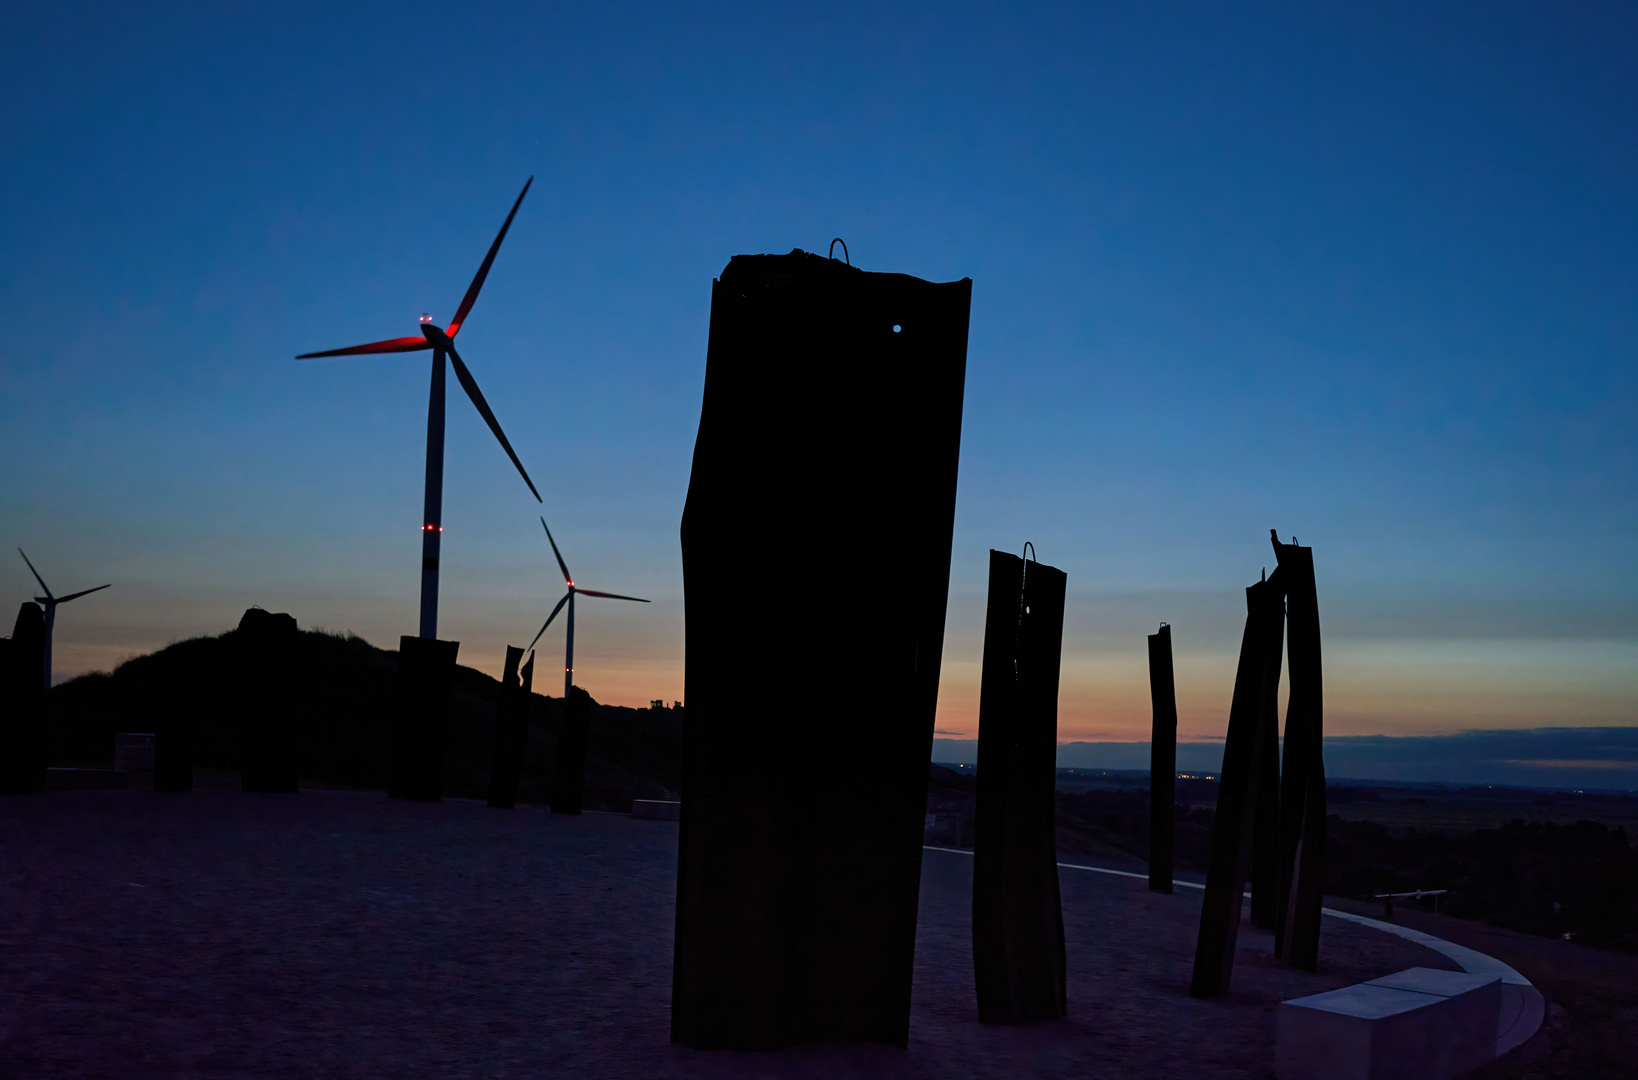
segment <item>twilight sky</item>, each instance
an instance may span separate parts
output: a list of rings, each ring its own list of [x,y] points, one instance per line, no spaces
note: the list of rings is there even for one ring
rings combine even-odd
[[[679,524],[702,387],[710,282],[734,253],[823,250],[839,234],[864,268],[975,282],[941,732],[975,733],[987,547],[1036,549],[1070,576],[1060,728],[1064,740],[1147,737],[1146,632],[1173,623],[1184,738],[1222,734],[1247,584],[1273,563],[1268,528],[1315,546],[1326,653],[1327,731],[1353,735],[1638,723],[1638,8],[1623,4],[974,6],[397,4],[22,5],[10,12],[0,63],[0,595],[10,612],[35,589],[15,545],[22,545],[57,592],[115,583],[59,613],[58,678],[231,625],[252,602],[391,647],[415,629],[428,355],[294,362],[293,354],[412,333],[423,310],[446,323],[524,178],[537,178],[460,340],[467,360],[546,500],[545,510],[580,585],[654,598],[653,605],[580,602],[576,679],[601,700],[632,705],[684,696]],[[561,591],[530,495],[451,379],[440,631],[470,665],[498,673],[504,643],[526,643]],[[856,602],[822,565],[790,567],[808,603]],[[884,541],[828,521],[837,545]]]

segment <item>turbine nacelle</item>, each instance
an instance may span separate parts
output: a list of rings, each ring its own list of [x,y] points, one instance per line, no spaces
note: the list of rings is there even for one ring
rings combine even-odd
[[[424,316],[420,326],[421,332],[434,348],[440,348],[450,352],[454,352],[454,344],[452,338],[447,332],[425,317]]]

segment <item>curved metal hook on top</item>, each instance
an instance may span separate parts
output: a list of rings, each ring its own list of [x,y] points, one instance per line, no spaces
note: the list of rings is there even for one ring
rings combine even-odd
[[[1023,557],[1026,561],[1038,561],[1038,556],[1033,560],[1029,557],[1035,552],[1032,542],[1026,541]]]
[[[844,259],[847,265],[851,267],[851,262],[846,243],[841,237],[835,237],[831,242],[827,258],[834,259],[834,249],[837,244],[841,244],[844,251]]]

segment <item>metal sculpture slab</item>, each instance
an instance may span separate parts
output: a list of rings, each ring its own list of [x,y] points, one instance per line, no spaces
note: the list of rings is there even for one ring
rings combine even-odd
[[[954,513],[971,281],[936,284],[905,275],[873,273],[797,250],[786,256],[736,256],[714,284],[703,404],[681,534],[686,601],[687,691],[672,1018],[672,1039],[697,1048],[773,1048],[812,1038],[906,1044],[928,774],[943,638]]]
[[[1267,664],[1265,660],[1280,602],[1279,586],[1273,578],[1246,588],[1247,618],[1243,635],[1220,776],[1210,859],[1190,989],[1191,997],[1212,998],[1227,992],[1231,981],[1246,878],[1250,868],[1262,736],[1261,712]]]
[[[395,717],[392,732],[392,763],[389,796],[416,801],[441,801],[444,779],[445,749],[454,674],[459,642],[403,636],[400,641]]]
[[[301,678],[297,655],[300,630],[292,615],[251,608],[244,613],[233,639],[239,667],[241,746],[241,788],[247,792],[287,793],[299,791],[299,727],[297,687]]]
[[[514,809],[527,741],[527,726],[526,708],[532,674],[533,655],[525,672],[520,677],[520,662],[525,650],[507,645],[497,709],[488,803],[491,808]]]
[[[155,734],[155,750],[153,788],[154,792],[187,792],[193,789],[195,756],[196,750],[194,721],[188,709],[173,709],[163,710],[156,704],[148,725]]]
[[[555,752],[554,778],[550,800],[553,814],[580,814],[583,810],[585,769],[588,752],[592,700],[586,691],[578,687],[571,687],[566,699]]]
[[[0,736],[0,794],[40,792],[45,788],[48,759],[45,689],[42,676],[47,636],[44,612],[36,603],[24,602],[20,606],[11,637],[0,654]]]
[[[1269,932],[1275,929],[1279,907],[1280,819],[1279,705],[1278,692],[1280,686],[1285,629],[1285,603],[1283,595],[1268,597],[1269,611],[1264,627],[1263,661],[1264,667],[1258,708],[1259,740],[1258,778],[1253,829],[1251,882],[1252,899],[1250,916],[1255,924]],[[1277,570],[1269,584],[1284,577]]]
[[[1176,738],[1177,716],[1170,626],[1162,623],[1156,633],[1147,637],[1153,719],[1151,743],[1149,890],[1168,894],[1173,892],[1176,775]]]
[[[1276,534],[1271,536],[1280,571],[1286,580],[1289,633],[1289,693],[1286,717],[1281,801],[1280,902],[1276,932],[1276,953],[1294,967],[1312,971],[1317,968],[1327,808],[1323,756],[1323,690],[1320,629],[1312,548],[1280,543]]]
[[[978,735],[972,922],[975,980],[980,1020],[987,1023],[1015,1023],[1060,1018],[1067,1013],[1065,946],[1055,838],[1057,717],[1066,581],[1064,571],[1031,560],[991,550]]]

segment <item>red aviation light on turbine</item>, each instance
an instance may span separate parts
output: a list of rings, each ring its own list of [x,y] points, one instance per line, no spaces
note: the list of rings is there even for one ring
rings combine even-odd
[[[422,324],[429,324],[433,322],[433,319],[430,313],[423,313],[418,320]]]

